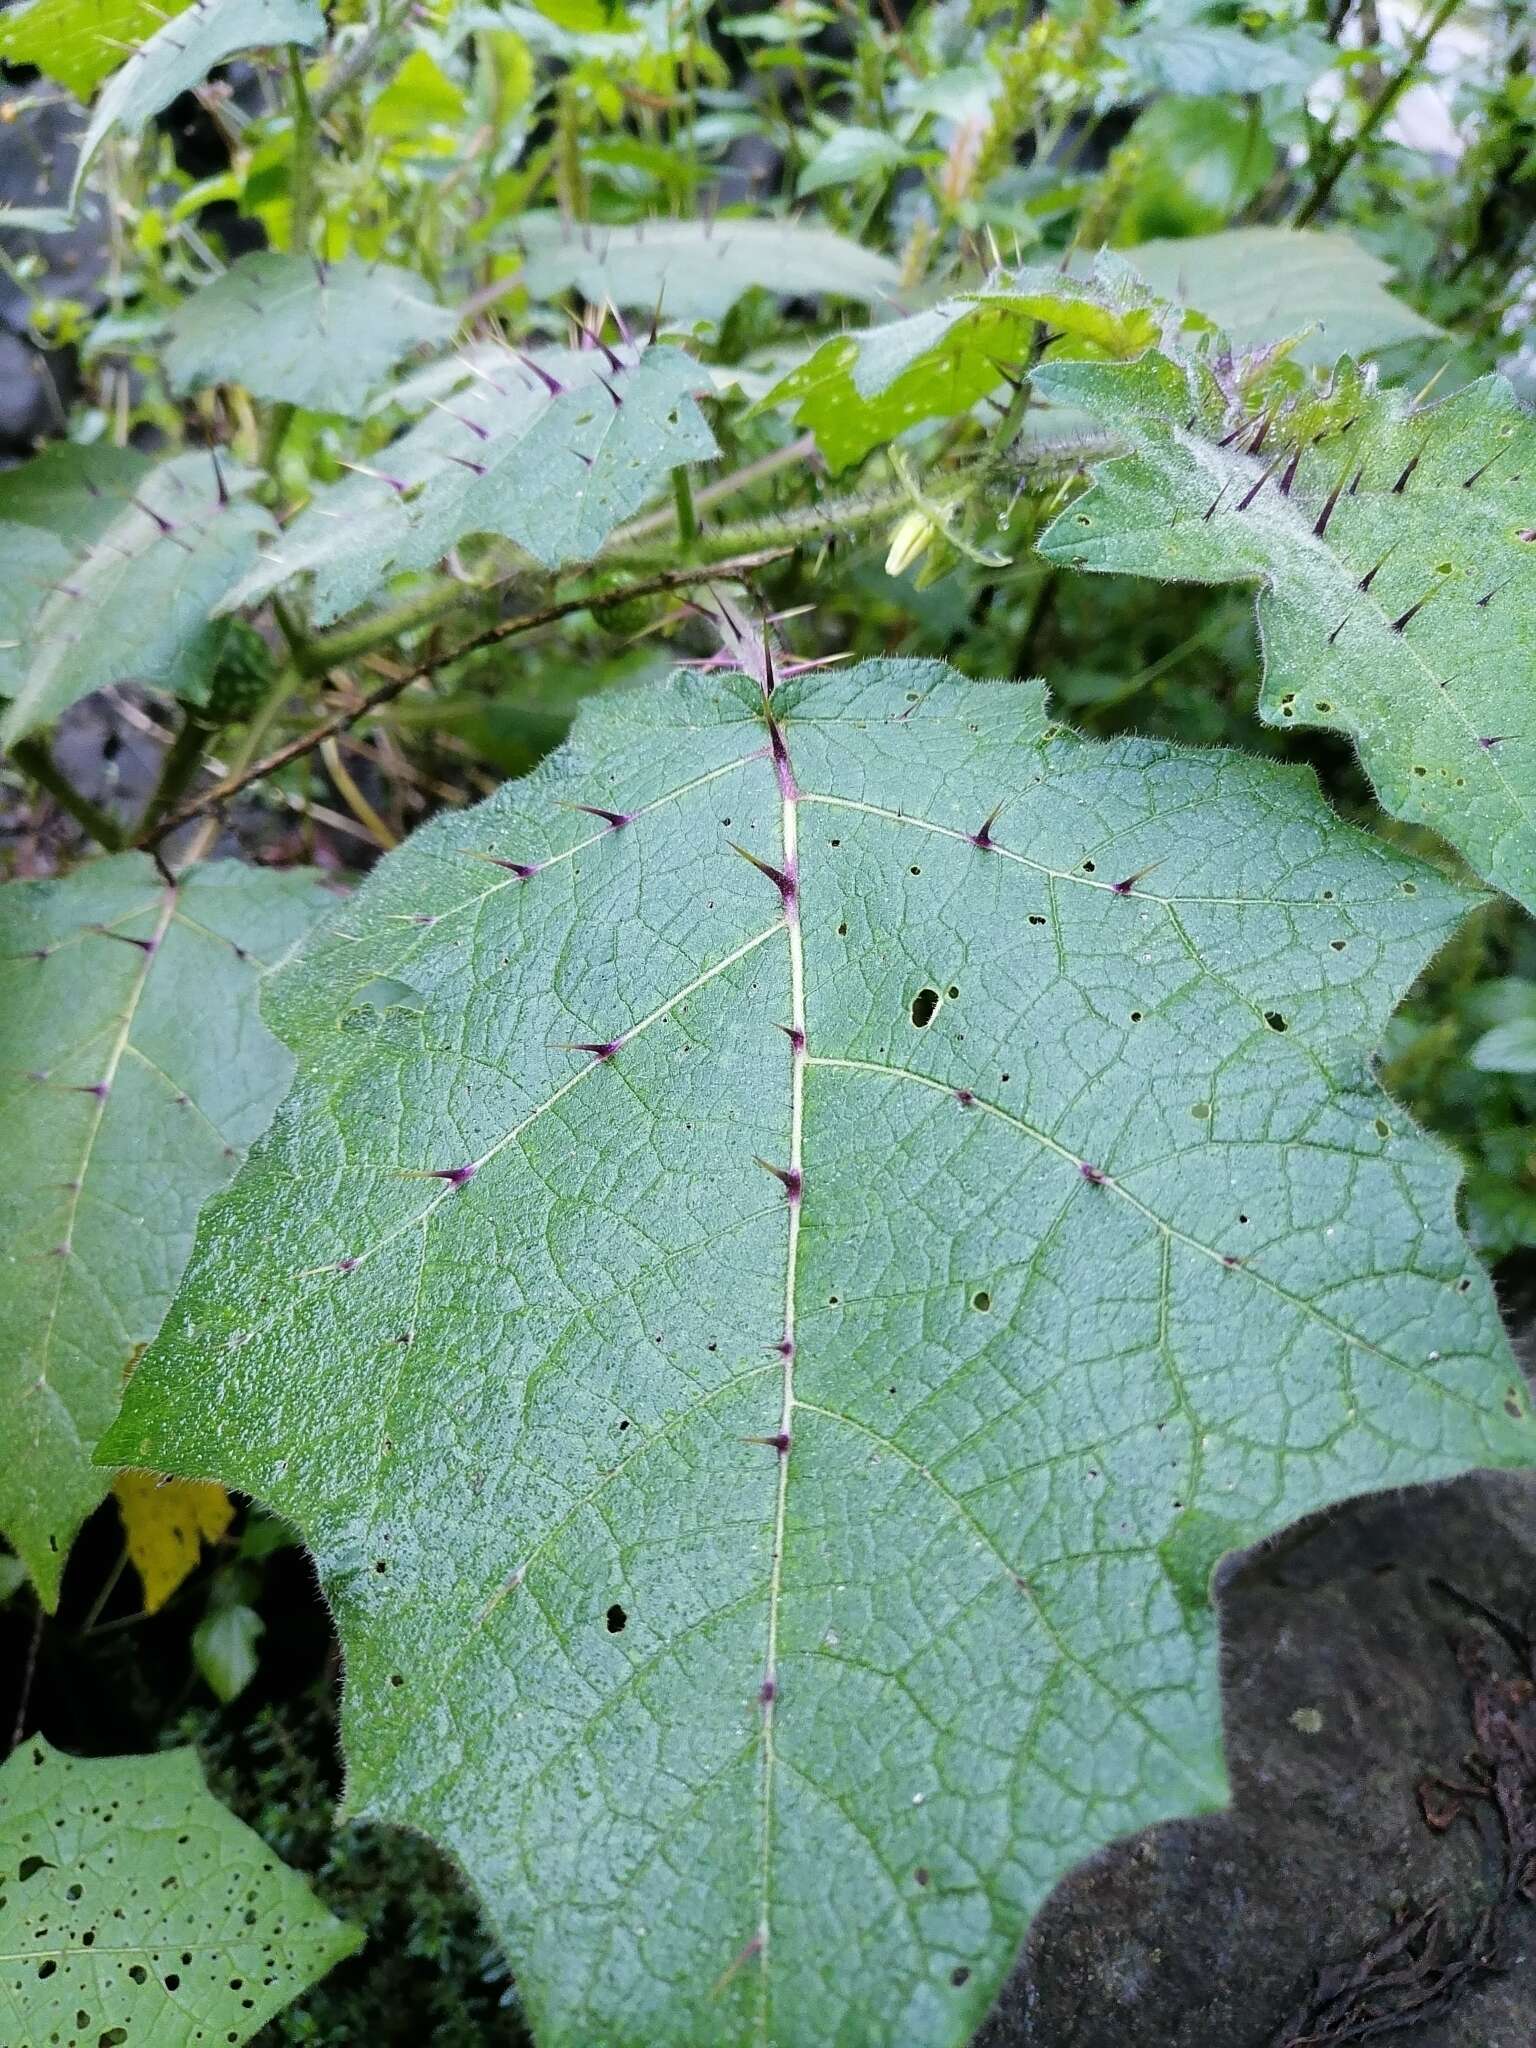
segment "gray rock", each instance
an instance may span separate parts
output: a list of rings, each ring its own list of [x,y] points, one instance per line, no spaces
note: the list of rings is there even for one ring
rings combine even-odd
[[[1296,2025],[1321,1970],[1358,1961],[1391,1934],[1395,1914],[1442,1903],[1447,1952],[1476,1946],[1477,1918],[1497,1892],[1505,1864],[1498,1830],[1482,1802],[1439,1832],[1425,1822],[1417,1787],[1437,1773],[1462,1781],[1474,1742],[1465,1654],[1472,1642],[1500,1674],[1515,1674],[1521,1659],[1468,1600],[1523,1631],[1536,1603],[1536,1474],[1475,1474],[1439,1487],[1351,1503],[1227,1564],[1218,1591],[1224,1650],[1224,1709],[1233,1801],[1225,1813],[1165,1824],[1110,1847],[1074,1873],[1049,1901],[976,2048],[1280,2048],[1295,2041],[1350,2043],[1381,2035]],[[1441,2012],[1389,2033],[1406,2048],[1531,2048],[1536,2039],[1536,1910],[1520,1902],[1508,1915],[1499,1975],[1470,1971]]]

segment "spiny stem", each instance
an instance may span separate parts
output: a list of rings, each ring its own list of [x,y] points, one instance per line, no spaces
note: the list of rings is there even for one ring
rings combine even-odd
[[[388,645],[457,609],[466,599],[492,588],[495,580],[469,589],[458,579],[444,576],[435,579],[396,605],[379,610],[352,625],[306,639],[302,634],[290,642],[300,673],[310,677]],[[808,433],[691,495],[696,515],[786,468],[807,463],[814,457],[814,439]],[[610,538],[602,560],[628,560],[627,549],[641,539],[674,531],[676,506],[663,506],[617,529]]]
[[[44,790],[107,851],[118,851],[127,843],[124,829],[102,808],[76,790],[57,768],[45,743],[35,735],[16,740],[10,750],[12,761]]]
[[[181,800],[200,767],[215,729],[206,722],[196,707],[188,706],[184,712],[182,724],[164,756],[156,785],[140,821],[140,831],[156,822]]]
[[[588,593],[506,620],[468,642],[386,680],[350,707],[344,708],[259,760],[251,759],[255,748],[248,743],[241,763],[195,800],[140,833],[137,843],[153,845],[191,819],[219,805],[245,787],[300,758],[365,717],[438,668],[505,639],[534,631],[582,610],[596,611],[727,575],[744,575],[784,558],[791,550],[780,545],[721,562],[670,569],[650,578],[604,592]],[[299,682],[302,674],[295,663],[279,680],[283,696]],[[273,713],[281,699],[275,687],[268,709]],[[251,729],[257,737],[269,719]]]

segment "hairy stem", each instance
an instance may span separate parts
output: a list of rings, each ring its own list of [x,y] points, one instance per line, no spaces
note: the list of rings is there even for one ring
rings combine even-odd
[[[744,575],[781,559],[792,550],[779,545],[726,561],[671,569],[652,577],[603,592],[583,594],[504,621],[468,642],[385,681],[365,696],[258,760],[249,734],[242,761],[202,795],[143,832],[138,843],[151,845],[249,785],[311,752],[435,670],[484,647],[547,626],[582,610],[598,611],[728,574]],[[284,696],[301,679],[297,666],[285,670],[278,682]],[[273,714],[281,699],[276,690],[268,705]]]

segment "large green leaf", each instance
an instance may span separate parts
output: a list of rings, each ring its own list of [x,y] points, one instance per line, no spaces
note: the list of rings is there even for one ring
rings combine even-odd
[[[0,520],[0,561],[5,565],[0,580],[0,698],[10,697],[23,685],[33,650],[30,641],[31,622],[52,588],[66,578],[74,558],[67,544],[55,534],[34,527]]]
[[[193,4],[162,24],[113,75],[100,94],[80,148],[72,196],[73,205],[90,164],[108,135],[118,130],[132,135],[179,95],[201,83],[215,66],[245,49],[286,44],[312,45],[324,38],[325,20],[321,0],[193,0]]]
[[[190,1748],[155,1756],[75,1759],[34,1737],[0,1766],[0,2016],[9,2048],[70,2044],[70,2048],[193,2048],[246,2042],[282,2008],[359,1945],[363,1936],[319,1906],[305,1880],[273,1859],[260,1839],[208,1794]]]
[[[276,531],[269,514],[247,496],[257,477],[205,453],[185,454],[151,467],[138,458],[104,463],[89,458],[108,451],[64,450],[24,467],[0,480],[0,515],[50,533],[70,551],[65,573],[45,581],[37,571],[58,555],[29,540],[22,587],[7,601],[4,638],[18,641],[8,654],[0,649],[0,687],[12,696],[0,719],[0,746],[52,722],[75,701],[116,680],[136,680],[194,700],[203,698],[226,627],[209,614],[254,562],[262,539]]]
[[[18,882],[0,888],[0,1106],[7,1137],[7,1171],[0,1189],[0,1442],[0,1525],[51,1607],[74,1533],[105,1492],[108,1476],[90,1462],[97,1439],[117,1411],[124,1376],[156,1330],[186,1263],[199,1204],[232,1175],[242,1152],[265,1125],[293,1072],[289,1055],[258,1020],[260,978],[334,902],[308,876],[220,863],[197,869],[168,889],[147,856],[132,854],[95,862],[63,881]]]
[[[96,85],[123,62],[124,50],[138,44],[186,8],[190,0],[32,0],[29,5],[12,8],[0,22],[0,59],[12,64],[36,66],[80,98],[87,98]]]
[[[451,335],[456,316],[433,302],[423,281],[404,270],[351,258],[326,267],[296,255],[265,250],[241,257],[227,272],[181,303],[170,318],[163,362],[173,390],[225,382],[241,384],[259,398],[360,417],[385,374],[413,347]]]
[[[899,267],[889,258],[822,227],[778,220],[724,218],[713,221],[658,221],[611,227],[572,226],[556,214],[532,213],[520,218],[516,232],[525,252],[524,280],[534,297],[549,298],[575,288],[591,303],[650,309],[659,303],[671,320],[720,319],[746,290],[757,285],[782,296],[831,296],[873,302],[896,292],[900,279]]]
[[[1038,268],[1000,281],[983,292],[964,294],[899,321],[829,340],[776,384],[761,404],[794,403],[798,423],[811,429],[831,470],[842,470],[925,419],[959,415],[1020,370],[1041,325],[1076,352],[1132,355],[1159,339],[1163,321],[1147,290],[1129,276],[1083,281]]]
[[[463,1860],[504,1936],[537,2034],[571,2048],[960,2043],[983,2014],[1031,1913],[1063,1870],[1112,1834],[1223,1798],[1209,1571],[1221,1552],[1350,1492],[1531,1458],[1536,1442],[1487,1281],[1454,1225],[1455,1167],[1375,1085],[1370,1055],[1392,1005],[1471,900],[1434,871],[1340,824],[1305,774],[1228,753],[1079,740],[1046,722],[1040,687],[977,683],[917,661],[781,684],[770,718],[755,685],[692,675],[588,705],[568,746],[475,811],[441,816],[380,865],[347,916],[274,983],[268,1014],[298,1056],[298,1085],[236,1184],[205,1211],[188,1277],[103,1454],[244,1487],[301,1525],[345,1643],[351,1807],[428,1830]]]
[[[691,394],[708,381],[698,365],[671,347],[550,353],[535,364],[508,351],[489,369],[486,350],[477,351],[480,377],[427,414],[364,468],[318,494],[223,604],[225,610],[254,602],[300,574],[314,577],[313,615],[322,624],[357,607],[398,571],[429,568],[469,534],[497,534],[512,540],[549,567],[594,556],[614,527],[659,490],[673,466],[715,455],[715,442]]]
[[[1528,714],[1536,654],[1536,551],[1529,480],[1536,468],[1536,425],[1501,378],[1484,378],[1436,405],[1416,408],[1402,392],[1375,392],[1345,369],[1335,397],[1249,417],[1231,405],[1210,365],[1151,354],[1130,365],[1057,364],[1041,373],[1049,396],[1087,410],[1136,451],[1098,466],[1094,488],[1059,516],[1039,543],[1047,558],[1086,568],[1204,582],[1256,579],[1265,669],[1260,714],[1271,724],[1323,725],[1352,738],[1387,810],[1437,830],[1489,881],[1536,908],[1536,727]]]
[[[1277,341],[1312,328],[1291,353],[1297,360],[1325,364],[1406,341],[1436,339],[1442,331],[1384,288],[1392,269],[1344,234],[1260,226],[1183,239],[1146,242],[1119,252],[1161,297],[1195,310],[1242,347]]]

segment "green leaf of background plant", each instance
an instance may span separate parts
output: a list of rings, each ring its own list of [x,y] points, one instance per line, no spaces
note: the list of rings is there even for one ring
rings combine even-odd
[[[1175,21],[1150,21],[1131,36],[1109,38],[1107,47],[1128,65],[1137,84],[1148,90],[1188,96],[1245,95],[1280,88],[1296,99],[1335,61],[1329,41],[1311,29],[1300,29],[1288,34],[1250,35],[1239,28],[1215,22]]]
[[[224,863],[198,868],[169,890],[147,855],[129,854],[94,862],[62,881],[11,882],[0,889],[0,1101],[7,1138],[7,1172],[0,1193],[0,1440],[0,1524],[51,1609],[74,1533],[108,1489],[108,1475],[90,1461],[97,1439],[117,1411],[124,1377],[155,1332],[182,1272],[200,1202],[230,1178],[244,1149],[266,1124],[292,1073],[291,1059],[256,1014],[261,977],[335,901],[308,876]]]
[[[469,534],[497,534],[514,541],[547,567],[594,557],[613,529],[659,490],[673,466],[715,456],[717,446],[691,394],[707,384],[707,374],[676,348],[622,350],[617,371],[597,350],[547,352],[539,364],[563,388],[554,394],[527,361],[506,350],[490,369],[488,351],[475,352],[482,375],[427,414],[361,471],[322,491],[263,555],[260,565],[222,600],[225,611],[253,603],[302,573],[314,576],[313,617],[322,624],[356,608],[399,571],[429,568]]]
[[[1536,672],[1536,562],[1528,478],[1536,471],[1536,424],[1501,377],[1483,378],[1436,405],[1416,409],[1404,392],[1375,392],[1346,372],[1333,403],[1301,400],[1293,411],[1246,419],[1231,408],[1209,365],[1151,354],[1130,365],[1047,365],[1039,379],[1050,398],[1085,409],[1136,451],[1096,465],[1094,487],[1059,516],[1038,543],[1045,558],[1085,569],[1208,583],[1255,580],[1265,669],[1259,714],[1271,725],[1320,725],[1353,738],[1383,806],[1395,816],[1433,828],[1489,882],[1536,908],[1536,727],[1529,718],[1531,676]]]
[[[193,0],[193,4],[163,23],[112,76],[100,94],[80,148],[70,203],[74,205],[91,162],[107,136],[116,130],[133,135],[172,100],[202,82],[216,65],[245,49],[292,44],[312,46],[325,37],[325,19],[320,0]]]
[[[872,302],[894,293],[900,285],[900,269],[890,258],[827,229],[791,221],[725,217],[710,221],[652,221],[630,226],[572,226],[556,214],[529,213],[516,222],[517,239],[526,253],[523,279],[534,298],[552,299],[575,287],[590,303],[648,310],[659,304],[672,321],[719,320],[746,290],[757,285],[782,296],[830,296]]]
[[[0,59],[12,64],[34,66],[84,100],[97,84],[122,64],[125,48],[140,44],[186,8],[190,0],[33,0],[31,5],[12,8],[0,22]]]
[[[857,183],[872,177],[886,175],[908,161],[908,151],[896,137],[884,131],[849,125],[838,125],[824,140],[802,169],[795,188],[797,196],[802,198],[823,190]]]
[[[761,402],[764,406],[795,403],[797,423],[812,430],[830,469],[840,471],[925,419],[958,415],[1000,386],[1006,371],[1020,372],[1041,321],[1077,350],[1132,355],[1160,337],[1163,322],[1149,294],[1135,278],[1077,280],[1053,270],[1028,270],[976,293],[955,297],[905,319],[829,340],[780,380]]]
[[[242,2043],[363,1941],[362,1931],[338,1920],[319,1904],[306,1881],[273,1858],[261,1840],[208,1793],[193,1749],[152,1756],[73,1758],[33,1737],[0,1765],[0,1956],[0,2021],[13,2048],[41,2048],[42,2043],[142,2044],[149,2048],[197,2048],[200,2043]]]
[[[1468,1054],[1469,1064],[1478,1071],[1520,1075],[1536,1075],[1536,1018],[1524,1016],[1495,1026],[1475,1041]]]
[[[1140,739],[1090,745],[1047,723],[1041,686],[968,682],[935,662],[878,662],[779,687],[771,724],[755,684],[690,675],[588,704],[567,747],[474,811],[442,814],[378,866],[344,920],[273,984],[268,1015],[297,1055],[299,1082],[236,1184],[205,1210],[187,1279],[102,1454],[238,1485],[297,1523],[315,1553],[345,1650],[350,1804],[445,1842],[479,1887],[545,2048],[821,2048],[828,2040],[957,2045],[979,2022],[1035,1909],[1063,1870],[1113,1835],[1223,1798],[1210,1571],[1220,1553],[1345,1495],[1533,1457],[1523,1395],[1486,1280],[1454,1225],[1455,1167],[1376,1086],[1370,1061],[1390,1009],[1473,899],[1433,870],[1338,822],[1303,771]],[[359,1000],[377,980],[417,991],[415,1008]]]
[[[1314,329],[1291,352],[1294,360],[1328,366],[1344,355],[1357,356],[1411,340],[1434,340],[1443,331],[1385,288],[1392,269],[1345,234],[1274,227],[1251,227],[1168,241],[1148,241],[1118,252],[1145,280],[1154,293],[1204,317],[1243,349]]]
[[[52,722],[75,701],[112,682],[134,680],[194,701],[202,701],[227,627],[209,615],[253,563],[262,540],[276,531],[270,515],[247,495],[258,477],[205,453],[186,453],[158,465],[38,461],[19,469],[14,495],[0,478],[0,516],[31,513],[71,549],[66,574],[40,586],[37,569],[47,552],[34,543],[17,609],[23,616],[10,702],[0,718],[0,747]],[[28,477],[47,463],[47,477]]]
[[[241,257],[228,271],[179,304],[169,319],[163,361],[171,389],[184,392],[203,385],[235,382],[259,398],[357,417],[366,414],[370,398],[393,365],[419,344],[444,340],[453,332],[457,316],[432,302],[424,282],[405,270],[351,258],[323,267],[297,255],[265,250]]]

